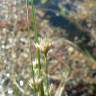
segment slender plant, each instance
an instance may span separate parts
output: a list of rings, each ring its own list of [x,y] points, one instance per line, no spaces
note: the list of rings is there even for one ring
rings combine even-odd
[[[47,65],[47,55],[48,51],[50,48],[52,44],[52,43],[49,39],[45,38],[43,39],[39,39],[39,35],[37,34],[39,34],[37,26],[36,17],[36,9],[34,4],[34,0],[31,0],[32,12],[32,32],[34,32],[34,35],[35,39],[34,44],[36,48],[36,58],[35,62],[36,60],[35,64],[33,61],[32,68],[32,78],[29,83],[30,83],[31,86],[33,90],[34,95],[37,96],[49,96],[48,83],[48,78],[47,74],[48,76]],[[46,76],[44,75],[44,71],[46,72]],[[43,59],[43,62],[41,62],[41,59]],[[42,54],[44,57],[45,58],[42,58]],[[31,48],[30,46],[30,50],[31,52]],[[27,14],[28,16],[28,11]],[[30,44],[31,46],[31,41]],[[28,4],[28,0],[27,3]],[[28,9],[28,5],[27,6]],[[32,61],[32,58],[31,59]]]
[[[36,39],[35,42],[37,39],[36,35],[37,36],[36,24],[35,19],[35,13],[34,0],[31,0],[32,10],[32,26],[33,30],[35,33],[35,39]],[[31,34],[30,27],[28,25],[29,38],[29,46],[30,52],[30,56],[31,64],[32,62],[32,53],[31,42],[30,37],[31,39]],[[34,71],[33,64],[32,65],[32,78],[34,85],[33,84],[34,89],[35,93],[34,91],[34,96],[37,96],[35,92],[36,92],[35,79],[35,75]],[[26,0],[26,4],[27,14],[27,21],[29,24],[29,11],[28,8],[29,10],[28,6],[28,2],[30,1]]]

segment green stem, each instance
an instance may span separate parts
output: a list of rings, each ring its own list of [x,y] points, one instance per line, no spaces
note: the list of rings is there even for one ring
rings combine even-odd
[[[36,21],[36,9],[34,5],[34,0],[31,0],[32,10],[32,27],[35,34],[35,42],[38,42],[38,33]]]
[[[38,43],[38,33],[36,21],[36,10],[34,4],[34,0],[31,0],[32,10],[32,27],[35,34],[35,42]],[[42,75],[41,72],[41,68],[40,55],[40,51],[37,47],[36,52],[36,56],[38,60],[38,68],[40,79]],[[39,88],[39,92],[35,92],[38,93],[36,94],[40,96],[44,96],[43,82],[41,82],[41,84]]]
[[[49,91],[48,84],[49,86],[48,81],[48,70],[47,57],[47,53],[44,54],[45,65],[46,77],[46,86],[47,92],[47,96],[49,96]]]
[[[31,42],[30,37],[31,39],[31,32],[29,27],[28,25],[29,38],[29,44],[30,56],[30,60],[32,64],[32,53]],[[34,76],[35,77],[33,66],[33,63],[32,65],[32,76],[34,84],[34,89],[36,92],[35,80]],[[29,18],[28,5],[28,0],[26,0],[26,4],[27,14],[27,21],[29,24]],[[37,95],[35,94],[34,94],[35,96]]]
[[[37,53],[38,65],[39,67],[38,68],[40,79],[42,76],[42,75],[41,71],[42,73],[41,68],[40,55],[40,50],[38,48],[36,49]],[[43,82],[41,82],[39,89],[39,94],[38,92],[39,96],[45,96],[44,93]]]
[[[37,50],[37,56],[39,69],[39,75],[41,75],[41,67],[40,56],[40,51],[37,47],[36,52]]]

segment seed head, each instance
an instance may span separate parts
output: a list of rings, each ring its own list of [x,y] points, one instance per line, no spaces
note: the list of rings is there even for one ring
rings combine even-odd
[[[45,54],[47,54],[47,53],[52,46],[53,45],[51,40],[47,38],[43,38],[45,39],[40,39],[39,43],[35,43],[35,47],[37,48]]]

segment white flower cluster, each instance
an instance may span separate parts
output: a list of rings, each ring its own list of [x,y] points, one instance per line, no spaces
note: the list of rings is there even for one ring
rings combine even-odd
[[[37,48],[42,52],[47,53],[52,46],[53,44],[52,40],[51,40],[47,38],[43,38],[45,39],[41,39],[40,38],[39,43],[35,43],[35,47]]]

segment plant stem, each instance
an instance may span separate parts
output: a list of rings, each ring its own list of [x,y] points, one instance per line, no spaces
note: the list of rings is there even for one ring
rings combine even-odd
[[[38,33],[36,21],[36,10],[34,4],[34,0],[31,0],[32,10],[32,27],[35,34],[35,42],[38,42]]]
[[[37,53],[37,55],[36,53],[38,61],[39,71],[39,75],[41,75],[41,67],[40,56],[40,50],[38,48],[36,49]]]
[[[48,72],[47,59],[47,53],[44,54],[45,65],[46,77],[46,86],[47,92],[47,96],[49,96],[49,91],[48,84],[49,86],[48,81]]]
[[[36,21],[36,10],[34,4],[34,0],[31,0],[32,10],[32,23],[33,27],[32,27],[35,34],[35,42],[38,43],[38,33]],[[38,61],[38,65],[39,77],[40,79],[42,77],[41,68],[40,55],[40,51],[37,47],[36,52],[36,56]],[[38,92],[36,93],[40,96],[44,96],[43,82],[42,81],[40,86],[39,89],[40,92]]]
[[[37,53],[38,65],[39,77],[39,78],[43,78],[42,77],[41,65],[40,58],[40,51],[37,47]],[[44,94],[43,81],[42,81],[39,87],[39,94],[38,92],[39,96],[46,96]]]
[[[30,37],[31,39],[31,32],[29,27],[28,25],[29,38],[29,42],[30,54],[30,60],[32,64],[32,53],[31,42]],[[34,87],[35,93],[36,91],[35,80],[35,76],[33,67],[33,63],[32,65],[32,78],[34,83]],[[29,24],[29,18],[28,5],[28,0],[26,0],[26,4],[27,14],[27,21]],[[35,12],[33,8],[32,9],[32,20],[35,21],[34,19],[35,19],[34,16],[35,18],[34,14],[35,16]],[[36,29],[35,26],[35,22],[34,22],[32,26],[33,26],[34,30]],[[32,3],[32,8],[34,4],[33,5],[33,0],[30,1],[32,1],[31,5]],[[34,95],[36,96],[36,93]]]

